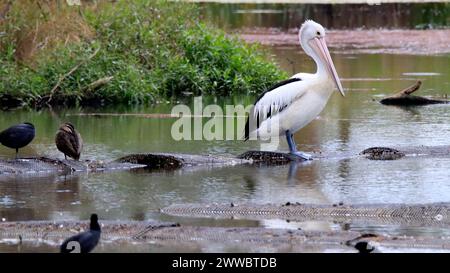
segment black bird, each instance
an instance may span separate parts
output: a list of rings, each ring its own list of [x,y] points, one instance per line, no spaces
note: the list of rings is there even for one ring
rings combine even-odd
[[[16,158],[17,160],[18,152],[19,148],[22,148],[29,144],[35,137],[35,128],[33,124],[27,122],[12,126],[4,131],[0,132],[0,143],[5,146],[16,150]]]
[[[365,254],[372,253],[376,253],[376,247],[369,243],[371,242],[362,241],[357,243],[356,243],[354,247],[356,249],[360,252],[359,253]]]
[[[366,254],[371,253],[380,253],[379,249],[375,246],[376,243],[383,240],[383,236],[382,236],[375,234],[370,233],[366,233],[354,239],[350,240],[346,242],[346,245],[353,247],[360,253]]]
[[[89,253],[95,248],[99,241],[101,233],[101,229],[98,222],[98,218],[97,214],[92,214],[90,218],[90,230],[85,232],[80,233],[69,238],[64,241],[60,247],[60,253],[71,253],[72,251],[78,253]]]
[[[60,127],[56,134],[55,141],[57,147],[59,151],[65,154],[65,160],[69,156],[75,160],[79,160],[80,156],[83,146],[83,142],[80,134],[75,130],[74,126],[70,123],[63,123]]]

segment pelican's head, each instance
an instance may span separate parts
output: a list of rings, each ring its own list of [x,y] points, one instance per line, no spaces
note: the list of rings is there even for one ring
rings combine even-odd
[[[341,95],[345,96],[342,85],[339,78],[332,60],[325,41],[325,29],[319,24],[311,20],[306,20],[301,27],[299,31],[299,37],[300,43],[305,52],[313,58],[316,62],[319,68],[319,72],[323,68],[325,68],[327,73],[334,82]]]

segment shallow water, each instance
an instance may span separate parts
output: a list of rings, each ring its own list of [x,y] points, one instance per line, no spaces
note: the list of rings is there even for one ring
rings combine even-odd
[[[372,5],[368,4],[345,4],[345,1],[338,1],[338,4],[302,4],[286,3],[282,4],[268,3],[202,3],[202,16],[206,19],[223,28],[231,29],[252,28],[277,28],[285,30],[298,27],[306,19],[314,19],[331,29],[366,28],[412,28],[423,29],[450,26],[450,3],[385,3]]]
[[[298,223],[281,220],[259,221],[200,219],[171,217],[159,214],[158,209],[174,203],[250,202],[255,203],[284,203],[288,201],[306,203],[419,203],[450,201],[449,158],[423,158],[407,157],[396,161],[371,161],[358,158],[316,160],[308,163],[269,167],[241,166],[217,168],[187,169],[168,172],[124,172],[28,177],[0,177],[0,217],[8,221],[24,220],[71,219],[87,219],[94,210],[102,219],[165,220],[189,224],[213,226],[257,226],[329,230],[351,229],[396,234],[448,235],[447,229],[420,227],[346,225],[311,222]],[[441,97],[450,91],[450,56],[376,55],[348,54],[342,53],[332,55],[347,94],[345,99],[335,93],[320,117],[294,136],[301,150],[328,153],[340,151],[356,154],[366,148],[380,145],[393,147],[425,145],[429,146],[448,145],[450,137],[450,105],[438,105],[410,108],[389,107],[379,104],[376,100],[411,85],[418,79],[424,81],[420,93],[428,96]],[[169,134],[175,118],[149,118],[137,116],[83,116],[78,113],[170,113],[172,105],[162,104],[152,107],[89,109],[78,109],[30,111],[20,110],[1,113],[0,129],[25,120],[34,123],[38,133],[32,144],[19,152],[23,156],[42,155],[63,158],[54,145],[54,135],[60,122],[71,121],[82,135],[85,143],[82,159],[111,160],[130,153],[155,152],[170,152],[199,154],[236,155],[251,149],[260,149],[257,141],[174,141]],[[272,49],[276,61],[290,73],[313,71],[313,63],[295,47]],[[51,247],[39,244],[20,247],[0,244],[0,251],[50,251]],[[252,99],[244,97],[218,99],[217,104],[250,103]],[[167,249],[141,245],[139,250],[152,251],[191,251],[183,248]],[[2,158],[14,157],[14,151],[2,146],[0,152]],[[124,246],[123,251],[138,251],[134,246]],[[283,140],[277,149],[286,150],[287,146]],[[205,98],[204,104],[213,99]],[[100,250],[113,251],[107,247]]]

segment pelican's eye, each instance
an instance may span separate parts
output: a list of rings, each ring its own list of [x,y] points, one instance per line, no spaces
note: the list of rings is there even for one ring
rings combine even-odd
[[[320,36],[320,32],[318,31],[315,33],[319,36]]]

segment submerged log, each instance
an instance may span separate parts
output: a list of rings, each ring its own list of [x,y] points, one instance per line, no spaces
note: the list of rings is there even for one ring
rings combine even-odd
[[[290,158],[287,153],[266,151],[249,151],[236,157],[230,156],[181,154],[175,153],[159,153],[133,154],[122,157],[118,159],[106,162],[95,160],[88,160],[80,161],[55,159],[46,157],[38,157],[18,159],[0,159],[0,175],[14,175],[18,174],[35,175],[49,173],[97,172],[105,172],[121,170],[168,171],[184,168],[211,168],[228,167],[245,164],[262,165],[275,165],[288,164],[296,160]],[[352,152],[338,151],[325,154],[320,153],[312,153],[313,159],[318,160],[360,158],[364,157],[373,160],[392,160],[399,159],[407,155],[414,157],[440,157],[450,155],[450,146],[415,146],[396,149],[384,147],[377,147],[369,148],[358,154]]]
[[[421,81],[417,81],[415,84],[391,96],[385,98],[380,101],[380,103],[386,105],[409,106],[414,106],[434,104],[443,104],[450,103],[448,100],[430,99],[425,97],[412,95],[411,94],[417,91],[420,87],[422,83]]]
[[[88,160],[82,161],[66,160],[54,159],[46,157],[35,157],[31,158],[26,158],[6,160],[0,160],[0,175],[14,175],[18,174],[31,175],[36,175],[48,173],[60,173],[64,174],[78,172],[99,172],[119,170],[127,170],[146,167],[145,165],[135,164],[123,162],[124,163],[112,162],[92,161]]]
[[[287,153],[278,152],[266,151],[248,151],[238,156],[241,159],[252,160],[253,163],[261,164],[265,164],[278,165],[286,164],[292,161],[292,160]]]
[[[207,155],[200,155],[159,153],[153,153],[149,154],[134,154],[123,157],[116,160],[113,162],[123,163],[127,163],[145,165],[145,168],[151,170],[172,170],[184,167],[189,167],[210,166],[214,167],[239,165],[244,164],[249,164],[252,162],[245,159],[230,157]]]

